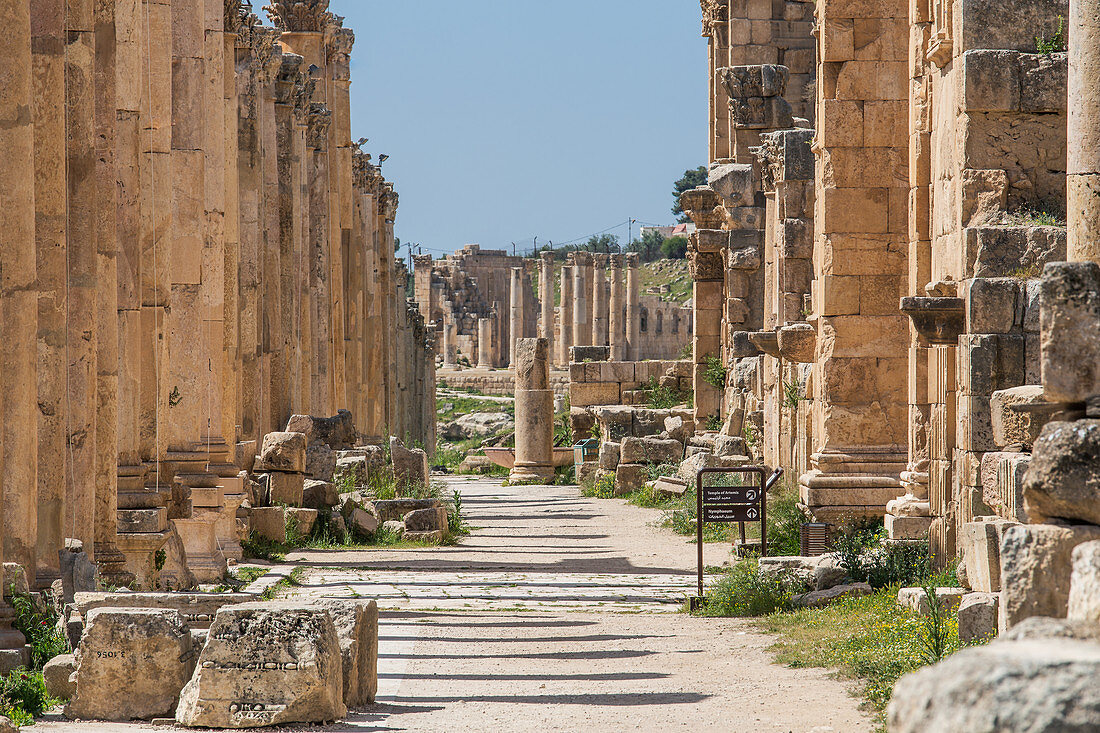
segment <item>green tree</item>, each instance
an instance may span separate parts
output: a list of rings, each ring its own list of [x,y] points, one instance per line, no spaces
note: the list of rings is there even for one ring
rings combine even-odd
[[[678,217],[677,220],[680,223],[687,223],[690,219],[685,213],[680,204],[680,198],[681,194],[688,190],[703,185],[707,183],[708,174],[706,166],[701,166],[692,170],[687,170],[681,178],[675,182],[674,187],[673,195],[675,202],[671,212]]]
[[[688,243],[688,239],[682,236],[675,236],[664,240],[660,246],[660,250],[664,256],[669,259],[685,259]]]
[[[651,262],[661,257],[662,253],[662,246],[666,239],[659,232],[654,229],[647,229],[641,239],[635,239],[629,246],[629,251],[638,253],[642,262]]]
[[[590,252],[611,254],[620,252],[619,238],[615,235],[609,234],[603,234],[591,236],[582,249]]]

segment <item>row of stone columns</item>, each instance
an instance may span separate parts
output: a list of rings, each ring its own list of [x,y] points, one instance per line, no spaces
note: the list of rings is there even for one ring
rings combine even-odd
[[[0,10],[14,46],[0,64],[0,158],[5,166],[0,247],[0,328],[6,347],[0,361],[2,544],[5,559],[22,564],[40,587],[60,577],[59,551],[68,537],[80,540],[108,583],[150,582],[153,555],[178,531],[189,564],[216,572],[238,551],[234,517],[244,486],[238,465],[264,433],[282,427],[293,412],[324,414],[350,407],[364,436],[380,438],[396,423],[417,440],[430,432],[433,374],[424,322],[406,302],[392,249],[397,196],[366,157],[351,146],[348,58],[354,38],[327,9],[327,0],[274,4],[268,9],[279,29],[265,28],[235,0],[12,0]],[[118,510],[152,513],[141,532],[118,533]]]
[[[549,309],[544,301],[541,333],[558,336],[557,349],[551,349],[560,365],[567,365],[569,361],[568,349],[573,346],[610,346],[612,360],[637,359],[639,340],[639,298],[638,259],[636,254],[593,255],[585,252],[570,253],[566,264],[561,268],[561,305],[558,311],[560,329],[554,331],[552,304]],[[552,288],[545,289],[552,296]]]

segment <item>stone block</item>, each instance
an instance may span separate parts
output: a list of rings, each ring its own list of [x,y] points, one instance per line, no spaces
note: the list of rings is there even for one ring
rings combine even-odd
[[[633,414],[632,433],[634,437],[640,438],[644,437],[657,436],[664,431],[664,421],[671,414],[666,410],[643,409],[634,409]]]
[[[601,440],[616,442],[633,434],[633,408],[622,406],[613,406],[611,407],[597,407],[592,411],[600,426]]]
[[[620,387],[619,383],[570,383],[570,405],[576,408],[600,405],[619,405],[621,400]]]
[[[1001,542],[1005,532],[1010,527],[1017,526],[1018,523],[1004,520],[970,522],[962,524],[957,535],[957,545],[962,563],[966,568],[968,587],[976,591],[989,593],[1001,591],[1001,565],[1000,552]]]
[[[172,610],[178,612],[184,623],[192,630],[209,628],[218,609],[224,606],[248,602],[255,599],[252,594],[242,593],[168,593],[91,592],[77,594],[74,603],[75,610],[82,618],[87,618],[93,610],[105,608],[110,609],[128,608],[162,610]]]
[[[922,540],[928,537],[932,519],[928,516],[899,517],[888,513],[884,517],[884,523],[887,535],[892,540]]]
[[[619,442],[606,441],[601,443],[599,455],[599,466],[602,470],[615,471],[619,465],[621,445]]]
[[[431,545],[438,545],[442,543],[445,537],[445,533],[441,530],[431,530],[429,531],[422,531],[418,532],[406,531],[402,534],[402,539],[410,542]]]
[[[293,415],[288,422],[286,432],[299,432],[305,434],[307,440],[307,444],[324,443],[334,450],[343,450],[352,448],[357,441],[357,436],[352,413],[347,410],[339,410],[337,415],[329,418],[303,415]]]
[[[264,602],[225,607],[218,611],[193,676],[183,689],[176,714],[177,723],[190,727],[247,728],[299,723],[322,723],[342,719],[347,711],[343,698],[342,654],[337,631],[331,616],[326,610],[304,604]]]
[[[998,626],[999,597],[997,593],[976,592],[966,594],[962,599],[958,607],[958,627],[959,639],[963,644],[968,645],[987,641],[997,636]]]
[[[1030,465],[1031,454],[1010,454],[1002,456],[997,465],[995,489],[987,490],[983,484],[983,500],[999,517],[1021,522],[1028,522],[1028,517],[1023,496],[1023,488],[1026,475]]]
[[[337,462],[337,454],[327,444],[317,443],[307,448],[306,453],[305,474],[313,480],[332,481],[336,470]]]
[[[1006,50],[970,49],[962,55],[962,96],[963,108],[969,112],[1014,112],[1020,108],[1020,91],[1019,68],[1016,52]]]
[[[286,542],[284,508],[280,506],[272,507],[252,507],[251,512],[251,531],[261,537],[280,543]]]
[[[907,608],[920,615],[927,616],[930,612],[929,598],[925,589],[920,587],[899,588],[897,601],[900,606]],[[965,589],[950,587],[938,587],[934,589],[938,607],[948,616],[954,615],[960,604],[965,593]]]
[[[390,500],[376,500],[370,503],[368,511],[372,508],[382,522],[391,521],[402,521],[405,515],[415,510],[443,507],[442,502],[438,499],[392,499]]]
[[[423,449],[407,449],[399,439],[391,436],[389,441],[392,465],[395,479],[398,485],[408,487],[427,486],[429,478],[429,468],[427,454]]]
[[[1019,309],[1020,293],[1018,281],[1011,278],[1000,278],[990,279],[976,278],[964,282],[964,301],[966,330],[967,334],[1009,334],[1016,328]]]
[[[1051,422],[1045,426],[1035,446],[1024,486],[1025,509],[1031,522],[1042,522],[1054,519],[1100,524],[1100,420],[1080,420],[1072,422]]]
[[[267,471],[280,471],[294,473],[304,473],[306,465],[306,435],[299,432],[273,432],[264,436],[262,443],[261,451],[254,464],[254,471],[260,472]]]
[[[440,530],[445,532],[448,528],[448,511],[442,507],[434,507],[436,508],[420,509],[412,511],[403,516],[403,522],[406,528],[406,532],[427,532]]]
[[[645,465],[620,463],[615,474],[614,494],[619,496],[634,492],[639,489],[650,480],[649,467]]]
[[[47,691],[52,696],[61,700],[67,701],[73,697],[76,691],[76,667],[75,654],[63,654],[54,657],[45,664],[43,670],[43,675]]]
[[[190,677],[195,664],[191,633],[177,612],[168,610],[132,609],[105,609],[92,610],[87,617],[84,634],[76,651],[76,690],[65,710],[66,717],[87,720],[147,720],[171,715],[181,691]]]
[[[1057,402],[1082,402],[1092,396],[1100,393],[1100,359],[1095,358],[1100,352],[1100,266],[1094,263],[1066,262],[1046,265],[1041,283],[1041,310],[1042,382],[1047,399]]]
[[[977,335],[967,334],[960,337],[957,376],[959,394],[967,396],[989,397],[993,392],[1024,385],[1025,340],[1023,335]]]
[[[303,506],[317,510],[329,509],[336,506],[341,502],[336,485],[326,481],[308,479],[304,481],[303,498]]]
[[[655,464],[678,463],[683,459],[684,451],[684,445],[676,440],[647,437],[640,438],[628,437],[623,440],[621,446],[621,462],[631,464]]]
[[[1095,729],[1100,723],[1100,686],[1095,684],[1100,671],[1100,645],[1076,641],[1043,639],[1022,641],[998,640],[989,644],[959,651],[937,665],[926,667],[903,677],[896,683],[887,714],[889,730],[893,733],[927,733],[931,731],[1064,731]]]
[[[333,620],[336,629],[342,655],[343,697],[345,705],[350,708],[358,708],[374,702],[378,683],[378,610],[376,601],[357,599],[317,599],[309,602],[313,606],[327,610]]]
[[[365,537],[373,535],[377,530],[381,523],[378,515],[368,509],[361,506],[348,499],[341,511],[341,515],[345,522],[347,529]]]
[[[972,276],[978,278],[990,278],[1011,276],[1022,268],[1041,268],[1048,263],[1063,261],[1066,256],[1066,229],[1050,226],[1012,227],[978,224],[983,209],[979,206],[974,213],[973,225],[963,230],[965,257],[972,271]],[[1005,203],[988,202],[987,210],[998,213],[1005,208]],[[1005,180],[1005,189],[1009,183]]]
[[[606,346],[574,346],[570,348],[570,363],[597,362],[609,361],[610,356],[610,347]]]
[[[791,599],[793,606],[801,608],[816,608],[826,606],[837,600],[848,597],[859,597],[869,595],[874,591],[867,583],[855,583],[853,584],[838,585],[828,589],[795,595]]]
[[[753,166],[748,164],[725,163],[711,165],[708,176],[708,185],[723,198],[725,207],[748,207],[754,205],[756,190]]]
[[[1011,408],[1017,405],[1031,405],[1041,403],[1045,400],[1042,385],[1028,385],[994,392],[991,398],[991,415],[994,443],[1000,448],[1015,444],[1022,444],[1029,447],[1035,444],[1046,421],[1042,414],[1016,411]]]
[[[1083,622],[1095,625],[1100,623],[1100,542],[1086,542],[1074,548],[1072,555],[1072,568],[1067,616],[1069,621]]]
[[[1007,629],[1024,619],[1032,616],[1067,617],[1072,567],[1072,551],[1079,545],[1100,539],[1100,527],[1089,525],[1028,524],[1009,527],[1004,533],[1001,546],[1001,596],[1000,619]]]
[[[167,529],[167,513],[162,509],[118,509],[117,514],[117,531],[127,533],[153,533],[162,532]]]
[[[267,473],[270,492],[270,501],[275,504],[297,507],[302,506],[304,491],[304,474],[300,473],[273,472]]]
[[[285,510],[284,516],[287,523],[296,528],[299,535],[303,537],[308,537],[311,533],[319,514],[318,510],[310,508],[290,507]]]

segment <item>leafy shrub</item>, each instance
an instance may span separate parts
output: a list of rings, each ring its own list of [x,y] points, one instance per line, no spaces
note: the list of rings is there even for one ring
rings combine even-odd
[[[703,377],[704,381],[719,390],[724,390],[726,386],[727,374],[727,369],[718,356],[708,356],[703,358],[705,367]]]
[[[769,494],[767,498],[768,555],[799,555],[801,551],[801,525],[809,519],[798,505],[799,495],[797,487],[792,487],[788,482],[782,482],[780,490]]]
[[[31,648],[31,669],[40,671],[46,663],[55,656],[70,652],[67,640],[57,629],[58,617],[51,604],[45,604],[40,608],[28,594],[13,594],[11,600],[15,613],[13,627],[22,632]]]
[[[785,572],[767,573],[761,571],[757,558],[741,560],[716,582],[706,594],[705,602],[700,614],[707,616],[761,616],[791,609],[791,597],[801,588],[801,584],[790,574]]]
[[[21,726],[33,724],[35,716],[39,716],[56,702],[47,691],[42,673],[38,671],[29,671],[18,669],[0,679],[0,713],[8,717],[15,723]]]
[[[923,581],[933,574],[932,558],[928,547],[925,543],[885,543],[886,533],[881,523],[863,522],[851,526],[834,537],[834,551],[838,554],[839,564],[846,569],[851,577],[858,582],[866,582],[876,589],[895,584],[910,584]]]
[[[614,472],[602,475],[594,480],[591,485],[582,487],[582,493],[585,497],[604,499],[610,499],[615,497],[615,475]]]

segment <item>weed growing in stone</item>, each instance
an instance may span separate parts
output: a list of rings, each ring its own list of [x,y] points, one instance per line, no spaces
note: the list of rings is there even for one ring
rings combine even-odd
[[[718,356],[708,356],[703,358],[705,367],[703,377],[704,381],[716,389],[724,390],[726,386],[727,374],[727,369]]]
[[[613,472],[601,476],[587,485],[582,484],[582,494],[587,497],[605,499],[610,499],[615,497],[615,475]]]
[[[42,672],[17,669],[0,679],[0,713],[19,726],[33,725],[35,718],[60,701],[50,696],[46,689]]]
[[[790,610],[792,596],[801,590],[799,582],[788,573],[762,573],[757,558],[748,558],[737,563],[710,588],[705,597],[705,603],[699,615],[729,617],[755,617]]]
[[[936,664],[947,656],[960,648],[957,617],[953,617],[938,598],[935,585],[926,582],[924,588],[929,608],[928,614],[922,617],[922,632],[920,638],[921,656],[925,664]]]
[[[51,604],[37,604],[31,596],[24,594],[17,594],[13,592],[10,600],[15,612],[13,627],[23,634],[31,648],[30,662],[32,670],[41,670],[46,663],[55,656],[70,652],[68,642],[58,630],[58,615]]]
[[[1047,55],[1059,52],[1064,52],[1068,50],[1068,40],[1064,25],[1064,17],[1059,14],[1057,30],[1048,38],[1045,34],[1035,37],[1036,49],[1036,53]]]

